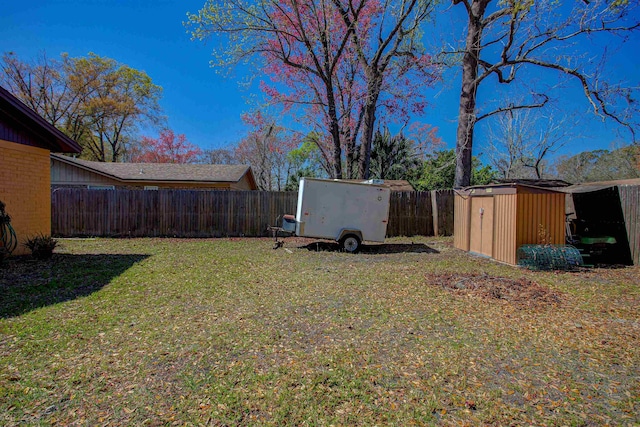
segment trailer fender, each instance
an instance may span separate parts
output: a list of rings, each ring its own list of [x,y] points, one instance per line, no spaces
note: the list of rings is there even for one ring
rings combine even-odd
[[[340,232],[335,240],[337,241],[341,241],[344,237],[350,234],[352,234],[356,236],[361,240],[359,241],[363,241],[362,231],[355,229],[341,229]]]

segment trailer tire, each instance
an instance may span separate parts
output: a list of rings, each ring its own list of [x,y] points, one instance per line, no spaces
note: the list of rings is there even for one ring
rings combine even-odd
[[[361,244],[361,240],[357,235],[353,234],[347,234],[341,238],[340,243],[341,248],[347,252],[351,253],[355,253],[359,251]]]

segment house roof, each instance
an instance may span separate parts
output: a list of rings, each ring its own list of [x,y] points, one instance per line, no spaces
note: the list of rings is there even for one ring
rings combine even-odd
[[[79,144],[67,136],[36,113],[19,100],[4,88],[0,86],[0,115],[7,118],[10,124],[16,127],[22,131],[32,136],[37,146],[56,152],[75,153],[80,153],[82,149]],[[18,141],[12,141],[18,143],[23,143]]]
[[[251,182],[256,183],[250,166],[244,165],[183,164],[161,163],[109,163],[83,160],[61,155],[51,154],[52,158],[114,179],[127,182],[134,181],[165,182],[239,182],[247,173]]]

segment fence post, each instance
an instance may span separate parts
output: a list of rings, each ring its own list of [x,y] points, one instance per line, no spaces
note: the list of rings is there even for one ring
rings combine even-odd
[[[433,190],[429,192],[431,201],[432,210],[433,224],[434,236],[439,237],[439,212],[437,200],[437,190]]]

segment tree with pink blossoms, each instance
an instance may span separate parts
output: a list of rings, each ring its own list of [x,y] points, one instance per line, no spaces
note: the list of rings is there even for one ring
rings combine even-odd
[[[279,80],[300,89],[295,98],[295,104],[326,109],[327,129],[332,141],[333,176],[342,178],[341,144],[334,77],[341,58],[349,41],[349,31],[344,27],[330,4],[321,2],[288,0],[284,1],[270,0],[257,1],[237,0],[209,0],[197,14],[189,14],[193,37],[204,40],[214,35],[223,44],[214,50],[214,66],[226,67],[244,63],[251,59],[259,59],[261,68],[268,74],[281,76]],[[272,92],[265,86],[268,95],[281,99],[286,109],[292,107],[286,96]]]
[[[243,119],[251,129],[248,135],[239,142],[234,151],[234,157],[239,163],[251,165],[259,189],[266,191],[283,191],[286,185],[290,175],[294,173],[294,165],[290,162],[288,154],[292,150],[296,149],[301,142],[297,134],[281,126],[277,125],[274,119],[258,112],[251,114],[244,114]]]
[[[372,144],[380,107],[384,107],[383,111],[390,116],[408,121],[410,113],[422,114],[426,104],[422,91],[435,83],[438,75],[430,55],[426,54],[421,43],[422,32],[421,27],[432,14],[435,2],[428,0],[401,0],[396,2],[357,0],[331,0],[339,12],[346,26],[354,29],[350,33],[354,52],[363,76],[365,89],[362,107],[362,135],[360,149],[359,178],[368,178]]]
[[[419,111],[425,104],[420,92],[433,80],[412,78],[415,72],[432,75],[431,62],[421,49],[419,26],[430,14],[431,1],[382,2],[378,0],[208,0],[198,13],[188,15],[193,37],[202,40],[214,37],[219,43],[214,49],[214,66],[227,67],[256,60],[258,66],[271,80],[271,84],[263,83],[262,88],[272,102],[278,102],[287,113],[295,107],[302,109],[306,125],[328,138],[319,138],[319,148],[332,162],[332,177],[343,178],[343,149],[346,153],[347,177],[355,176],[354,163],[359,158],[358,176],[367,177],[373,131],[379,118],[406,120],[410,111]]]
[[[136,163],[196,163],[202,153],[201,149],[187,141],[185,134],[176,135],[171,129],[166,129],[160,132],[159,138],[142,137],[139,146],[135,147],[129,154],[129,161]]]

